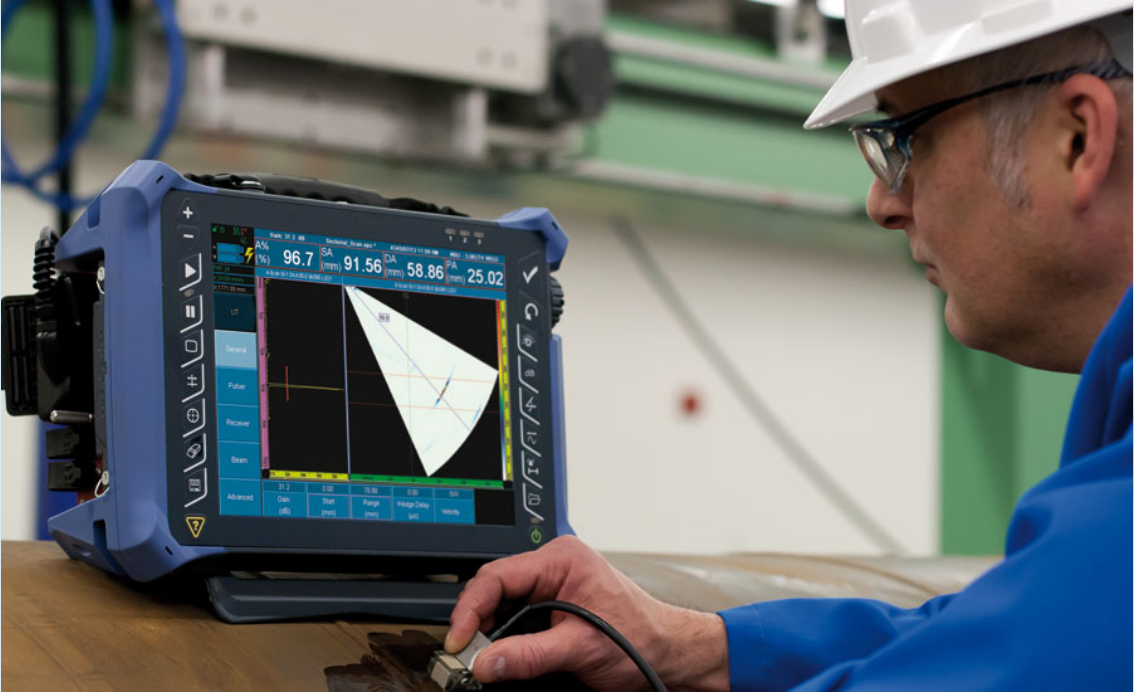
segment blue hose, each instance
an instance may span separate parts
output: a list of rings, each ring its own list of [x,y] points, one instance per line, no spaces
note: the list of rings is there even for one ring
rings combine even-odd
[[[17,167],[6,146],[0,140],[0,152],[3,158],[3,182],[37,182],[41,177],[58,171],[72,155],[75,147],[87,134],[104,100],[109,80],[112,58],[113,36],[113,21],[110,0],[91,0],[96,30],[95,64],[87,95],[76,118],[68,130],[51,158],[32,173],[26,175]],[[8,0],[0,13],[0,36],[6,38],[12,19],[17,11],[26,4],[26,0]]]
[[[41,190],[39,185],[42,178],[58,171],[72,158],[78,145],[87,135],[104,101],[109,80],[114,36],[111,0],[90,0],[95,22],[96,35],[94,68],[86,97],[73,123],[49,160],[30,173],[23,173],[8,150],[4,137],[0,137],[0,158],[4,164],[0,178],[3,182],[21,185],[38,198],[66,211],[89,204],[92,198],[77,198],[69,195]],[[176,123],[186,80],[186,56],[184,43],[177,23],[173,0],[154,0],[163,24],[167,46],[169,65],[169,80],[166,99],[158,127],[141,158],[148,159],[156,158],[168,139]],[[28,0],[7,0],[0,11],[0,37],[6,36],[12,17]]]
[[[162,21],[167,48],[169,71],[166,100],[158,127],[140,159],[156,159],[175,127],[186,83],[187,61],[185,45],[178,24],[173,0],[154,0]]]

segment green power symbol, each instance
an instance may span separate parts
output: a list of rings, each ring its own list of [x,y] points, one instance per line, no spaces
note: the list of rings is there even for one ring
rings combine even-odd
[[[538,526],[531,528],[529,535],[530,539],[535,545],[539,545],[543,539],[543,534],[539,527]]]

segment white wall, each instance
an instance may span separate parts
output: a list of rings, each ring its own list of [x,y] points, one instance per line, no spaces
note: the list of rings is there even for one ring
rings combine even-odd
[[[711,225],[695,221],[705,202],[554,182],[430,174],[353,159],[335,159],[300,149],[185,137],[168,148],[165,159],[184,171],[263,170],[319,176],[379,188],[392,196],[413,195],[453,205],[489,218],[521,205],[551,206],[572,238],[560,276],[567,292],[567,312],[558,330],[565,342],[570,513],[580,536],[603,549],[691,552],[758,550],[851,553],[875,552],[875,548],[825,501],[743,409],[668,312],[609,229],[609,213],[627,213],[674,282],[747,379],[823,467],[911,553],[936,553],[938,528],[938,306],[931,288],[902,260],[901,238],[867,243],[795,241],[758,208],[725,213]],[[2,415],[2,537],[31,537],[36,460],[33,425]],[[29,290],[31,245],[40,226],[54,216],[18,190],[0,191],[3,293]],[[80,183],[86,190],[98,189],[130,161],[126,152],[140,150],[145,130],[104,116],[80,162]],[[5,104],[6,131],[34,144],[46,119],[41,109]],[[689,389],[698,392],[704,405],[699,416],[683,415],[679,399]]]
[[[871,553],[875,548],[834,510],[747,413],[642,278],[622,245],[602,229],[568,224],[573,237],[562,274],[569,305],[559,331],[565,336],[570,490],[574,523],[581,536],[612,549],[693,552],[755,550]],[[750,238],[705,237],[680,229],[642,228],[642,232],[668,274],[744,376],[816,460],[910,552],[927,553],[937,550],[938,439],[935,299],[903,263],[890,259],[779,245]],[[681,392],[697,390],[704,403],[703,414],[691,417],[681,412]]]
[[[32,538],[35,534],[35,511],[33,501],[37,495],[38,421],[35,417],[10,417],[5,411],[0,417],[0,535],[4,538]],[[0,293],[7,295],[31,293],[32,284],[32,250],[40,228],[47,223],[53,223],[53,212],[23,193],[5,187],[0,190]]]

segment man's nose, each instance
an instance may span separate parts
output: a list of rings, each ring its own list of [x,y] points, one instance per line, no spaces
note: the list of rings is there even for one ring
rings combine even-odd
[[[908,180],[904,182],[897,194],[891,195],[887,186],[876,178],[872,182],[869,192],[867,203],[867,212],[871,219],[878,225],[884,228],[897,230],[905,228],[912,219],[912,211],[910,201],[910,185]]]

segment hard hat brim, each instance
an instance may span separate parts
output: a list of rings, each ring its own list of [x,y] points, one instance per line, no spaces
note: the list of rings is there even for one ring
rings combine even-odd
[[[875,109],[877,102],[875,91],[919,72],[911,69],[908,75],[900,75],[897,70],[884,72],[865,64],[865,60],[856,60],[849,65],[826,93],[804,124],[804,129],[817,129],[836,124],[854,116]]]
[[[875,108],[877,91],[917,75],[976,56],[1020,43],[1129,9],[1131,0],[1106,0],[1085,13],[1081,8],[1073,13],[1054,13],[1044,21],[1013,28],[999,27],[993,36],[981,22],[974,22],[949,31],[942,31],[920,43],[914,51],[885,60],[871,62],[865,57],[855,58],[831,87],[805,122],[804,129],[815,129],[830,126]]]

